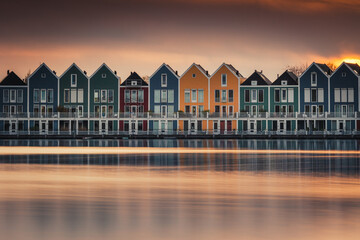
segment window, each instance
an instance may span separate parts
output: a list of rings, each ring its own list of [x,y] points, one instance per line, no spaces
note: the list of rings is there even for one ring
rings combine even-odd
[[[174,90],[168,90],[168,103],[174,103]]]
[[[215,102],[220,102],[220,90],[215,90]]]
[[[4,103],[8,103],[9,101],[9,90],[8,89],[4,89],[3,92],[3,101]],[[34,103],[35,101],[35,89],[34,91]]]
[[[41,78],[46,78],[46,73],[41,73]]]
[[[340,102],[340,88],[335,88],[334,91],[334,101],[336,102]]]
[[[204,90],[203,89],[199,89],[198,92],[198,101],[199,103],[203,103],[204,101]]]
[[[101,101],[102,103],[106,103],[107,101],[107,90],[101,90]]]
[[[83,103],[84,99],[84,93],[83,89],[78,89],[77,98],[78,103]]]
[[[221,106],[217,105],[215,107],[215,113],[219,113],[220,111],[220,107]]]
[[[185,111],[186,113],[190,113],[190,106],[188,105],[186,106],[185,107]]]
[[[305,111],[306,113],[310,113],[310,105],[305,105]]]
[[[354,105],[350,104],[351,105],[348,105],[349,108],[348,112],[350,113],[354,113]]]
[[[131,102],[133,103],[137,103],[137,90],[131,90]]]
[[[228,95],[228,102],[233,102],[234,98],[233,100],[233,90],[229,90]]]
[[[282,80],[281,83],[281,85],[287,85],[287,81],[286,80]]]
[[[251,102],[257,102],[257,90],[256,89],[252,89],[251,92]]]
[[[287,90],[285,89],[281,89],[281,102],[286,102],[287,100]]]
[[[47,92],[47,102],[49,103],[53,103],[54,95],[53,97],[54,93],[53,95],[53,89],[48,89]]]
[[[289,110],[287,110],[291,113],[295,112],[294,111],[294,106],[292,105],[290,105],[288,106]]]
[[[129,105],[125,105],[125,109],[124,107],[125,111],[124,109],[125,113],[130,113],[130,106]]]
[[[174,114],[174,105],[168,105],[168,115],[171,116]]]
[[[227,85],[227,75],[226,74],[222,74],[221,77],[221,86],[226,87]]]
[[[324,112],[324,106],[323,105],[319,105],[318,108],[318,112],[321,114],[325,113]]]
[[[318,102],[324,102],[324,92],[323,88],[319,88],[318,91]]]
[[[347,89],[346,88],[342,88],[341,91],[341,102],[347,102]]]
[[[64,89],[64,103],[69,103],[70,101],[70,90],[68,89]]]
[[[275,96],[274,97],[274,101],[276,102],[280,102],[280,89],[275,89],[274,92]]]
[[[21,105],[17,105],[17,113],[21,114],[22,112],[23,114],[23,106]]]
[[[125,103],[130,103],[130,90],[126,89],[125,92],[125,97],[124,95],[125,101]]]
[[[280,106],[279,105],[275,105],[275,112],[278,113],[280,112]]]
[[[162,74],[161,77],[161,87],[167,87],[167,74]]]
[[[221,102],[226,102],[227,100],[227,91],[225,90],[221,90]]]
[[[10,101],[11,103],[15,103],[16,101],[16,90],[15,89],[11,89],[10,92]]]
[[[84,106],[80,105],[78,107],[78,116],[82,117],[83,115],[83,107]]]
[[[102,78],[106,78],[106,74],[104,72],[102,75]]]
[[[144,101],[144,90],[140,89],[139,91],[138,89],[138,101],[139,103],[143,103]]]
[[[192,77],[195,78],[196,76],[195,72],[193,75],[192,73]]]
[[[99,103],[100,102],[99,95],[99,90],[94,90],[94,103]]]
[[[281,112],[284,113],[288,112],[287,111],[287,106],[285,105],[284,104],[281,108]]]
[[[342,77],[346,77],[346,72],[342,72]]]
[[[254,85],[252,86],[257,85],[257,81],[251,81],[251,85]]]
[[[166,103],[167,101],[167,90],[161,90],[161,101],[162,103]]]
[[[197,91],[198,90],[194,89],[192,90],[191,91],[191,101],[193,102],[197,102]]]
[[[113,103],[114,101],[114,91],[115,90],[112,89],[108,90],[108,101],[109,103]]]
[[[71,89],[70,100],[71,98],[71,103],[76,103],[77,101],[77,89]]]
[[[317,86],[317,73],[316,72],[312,72],[311,75],[311,86]]]
[[[131,85],[134,86],[138,85],[137,84],[137,81],[131,81]]]
[[[33,110],[34,113],[39,113],[39,105],[34,105]]]
[[[293,103],[294,101],[294,89],[293,88],[289,88],[288,91],[288,101],[289,103]]]
[[[259,92],[259,102],[262,102],[260,103],[264,102],[264,90],[260,89]]]
[[[139,113],[143,113],[144,111],[144,106],[140,105],[139,107],[138,105],[138,111]]]
[[[46,96],[46,89],[41,89],[41,103],[46,103],[46,99],[47,101]]]
[[[202,105],[197,106],[200,108],[198,110],[199,112],[200,113],[204,112],[204,106]]]
[[[77,74],[71,74],[71,87],[77,87]]]
[[[10,108],[10,114],[12,115],[16,114],[16,109],[15,105],[11,105]]]
[[[160,90],[154,90],[154,103],[160,103]]]
[[[53,113],[53,107],[51,106],[47,106],[47,112],[49,113]],[[51,116],[51,114],[48,115]]]
[[[190,101],[190,90],[185,90],[185,103],[189,103]]]
[[[250,101],[250,90],[246,89],[245,92],[244,101],[247,103],[251,102]]]
[[[156,114],[160,114],[160,105],[155,105],[154,108],[154,113]]]
[[[233,106],[229,106],[229,110],[228,113],[229,111],[229,116],[233,116]]]
[[[348,91],[348,102],[354,102],[354,89],[353,88],[349,88]]]
[[[311,102],[317,102],[317,89],[311,89]]]
[[[304,102],[310,102],[310,89],[309,88],[305,88],[304,91]]]

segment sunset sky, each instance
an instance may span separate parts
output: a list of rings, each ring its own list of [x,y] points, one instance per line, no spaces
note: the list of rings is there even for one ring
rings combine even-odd
[[[0,17],[0,80],[5,77],[7,69],[14,70],[22,79],[29,70],[33,71],[44,61],[60,75],[74,62],[91,75],[104,61],[124,80],[132,71],[137,71],[141,76],[150,75],[165,61],[181,74],[194,62],[199,63],[212,74],[222,62],[233,64],[246,78],[256,69],[264,71],[270,80],[274,81],[277,73],[282,73],[288,65],[309,64],[314,61],[323,62],[332,61],[338,63],[343,59],[353,59],[360,58],[360,0],[322,0],[318,1],[306,0],[240,0],[136,0],[127,1],[105,0],[71,0],[54,1],[36,0],[30,1],[18,0],[1,3],[2,13]]]

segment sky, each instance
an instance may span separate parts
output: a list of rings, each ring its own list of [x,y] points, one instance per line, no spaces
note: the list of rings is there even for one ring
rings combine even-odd
[[[140,76],[151,75],[164,61],[181,74],[194,62],[202,65],[211,74],[224,62],[232,64],[244,77],[248,77],[254,70],[263,70],[264,74],[272,81],[290,65],[310,64],[314,62],[334,62],[338,64],[344,59],[360,59],[360,1],[356,0],[272,0],[133,0],[129,1],[103,0],[69,0],[55,1],[35,0],[31,1],[17,0],[8,0],[1,3],[0,26],[0,79],[4,78],[8,69],[14,71],[23,79],[28,72],[33,72],[43,61],[60,76],[73,62],[90,75],[104,62],[124,80],[135,70]]]

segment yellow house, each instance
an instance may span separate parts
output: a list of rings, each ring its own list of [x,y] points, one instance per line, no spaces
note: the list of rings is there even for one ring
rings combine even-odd
[[[206,112],[209,111],[209,79],[209,75],[207,71],[202,67],[199,64],[193,63],[183,74],[180,78],[180,86],[179,90],[180,102],[180,111],[184,112],[185,119],[179,121],[179,129],[185,131],[202,131],[207,130],[207,121],[205,120],[193,119],[193,116],[204,117],[206,116]]]
[[[216,118],[216,119],[209,121],[209,130],[216,132],[228,132],[237,129],[236,120],[227,120],[234,117],[239,110],[239,89],[240,85],[244,80],[243,76],[230,64],[223,63],[212,75],[210,78],[210,88],[209,92],[210,96],[210,111],[212,118]]]

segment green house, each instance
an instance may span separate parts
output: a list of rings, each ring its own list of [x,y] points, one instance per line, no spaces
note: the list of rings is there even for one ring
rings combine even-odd
[[[240,85],[240,95],[239,114],[241,119],[238,123],[238,130],[241,131],[255,132],[264,131],[268,129],[267,127],[266,114],[269,110],[269,86],[271,85],[271,81],[260,71],[256,71]]]
[[[89,108],[90,116],[96,120],[90,120],[90,131],[101,132],[105,133],[118,130],[118,121],[115,119],[118,117],[119,103],[119,88],[120,84],[119,82],[119,78],[114,71],[113,71],[104,63],[96,70],[90,78],[90,104]]]
[[[63,119],[60,122],[60,131],[70,131],[75,132],[84,131],[88,131],[88,122],[86,119],[88,115],[88,98],[89,80],[87,76],[85,71],[83,71],[74,63],[59,77],[59,105],[58,109],[59,113]]]
[[[270,119],[268,123],[269,128],[268,130],[280,132],[289,131],[294,131],[296,128],[296,114],[299,110],[298,91],[298,77],[293,73],[287,70],[273,82],[270,87]]]

